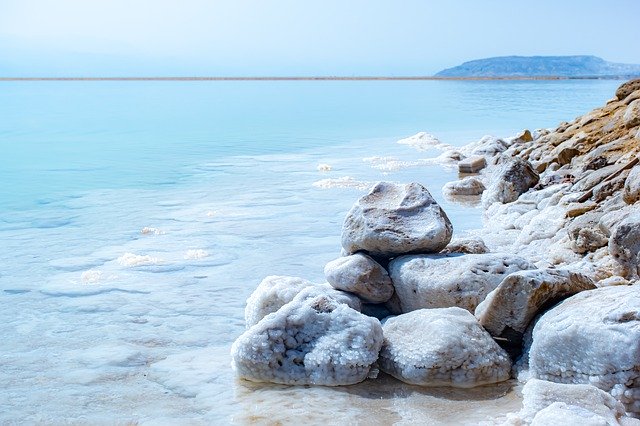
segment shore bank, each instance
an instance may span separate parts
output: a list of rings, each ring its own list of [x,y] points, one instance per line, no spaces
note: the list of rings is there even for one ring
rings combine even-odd
[[[378,184],[355,204],[343,226],[343,257],[325,268],[328,285],[316,285],[297,278],[267,277],[247,303],[247,330],[235,343],[231,353],[237,374],[245,379],[288,384],[346,385],[377,377],[378,368],[404,382],[426,386],[470,387],[503,381],[513,376],[524,382],[524,408],[503,420],[511,424],[551,424],[559,419],[602,421],[606,424],[633,424],[640,413],[640,289],[637,285],[640,224],[637,216],[639,195],[640,101],[638,81],[623,84],[605,106],[551,130],[525,131],[515,137],[503,139],[487,137],[472,145],[444,152],[441,159],[477,173],[448,185],[449,196],[484,206],[485,226],[464,239],[456,238],[447,217],[424,187],[418,185]],[[391,281],[394,291],[379,291]],[[421,133],[414,139],[430,139]]]

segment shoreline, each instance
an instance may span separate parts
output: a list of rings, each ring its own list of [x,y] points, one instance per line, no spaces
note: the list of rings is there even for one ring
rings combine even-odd
[[[471,77],[410,76],[283,76],[180,76],[158,77],[132,77],[0,77],[0,82],[19,81],[544,81],[567,80],[627,80],[630,76],[495,76],[487,77],[483,76]]]

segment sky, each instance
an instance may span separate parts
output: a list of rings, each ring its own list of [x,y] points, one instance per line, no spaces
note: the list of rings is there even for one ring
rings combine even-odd
[[[511,55],[563,55],[592,54],[613,62],[640,63],[640,0],[505,0],[388,0],[320,0],[0,0],[0,76],[194,76],[393,75],[431,75],[442,69],[478,58]]]

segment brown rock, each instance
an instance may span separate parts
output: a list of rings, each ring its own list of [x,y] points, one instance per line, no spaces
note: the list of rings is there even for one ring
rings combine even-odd
[[[616,96],[619,101],[627,97],[628,95],[637,90],[640,90],[640,79],[634,79],[626,82],[621,85],[616,91]]]
[[[476,173],[486,167],[486,160],[484,156],[473,156],[467,158],[463,160],[458,163],[459,173]]]

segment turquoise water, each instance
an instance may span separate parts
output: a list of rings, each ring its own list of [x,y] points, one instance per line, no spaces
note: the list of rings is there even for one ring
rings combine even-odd
[[[339,255],[340,226],[345,213],[369,184],[381,179],[424,183],[447,211],[458,234],[480,225],[479,210],[444,201],[439,188],[457,177],[454,170],[426,163],[441,152],[416,150],[395,141],[424,130],[457,147],[488,134],[507,137],[525,128],[553,127],[606,102],[620,81],[463,82],[407,81],[320,81],[310,82],[0,82],[0,299],[3,307],[0,324],[0,421],[17,420],[32,422],[151,422],[254,423],[261,418],[291,422],[303,411],[318,421],[335,422],[331,410],[340,410],[347,421],[374,411],[389,421],[418,418],[444,423],[453,412],[470,423],[517,407],[517,400],[503,388],[482,391],[492,398],[469,392],[428,391],[389,380],[370,382],[344,390],[255,387],[235,381],[229,371],[228,346],[243,331],[243,301],[266,274],[289,274],[321,282],[323,265]],[[330,165],[331,171],[317,170],[320,163]]]

